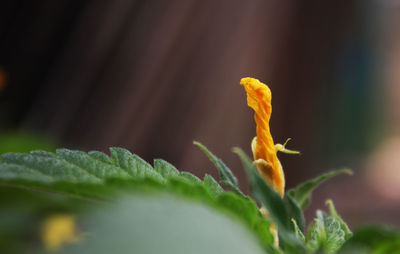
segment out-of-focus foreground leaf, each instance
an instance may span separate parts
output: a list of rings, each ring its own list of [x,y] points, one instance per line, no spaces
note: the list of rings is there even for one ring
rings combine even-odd
[[[372,225],[370,226],[364,226],[359,228],[354,231],[353,237],[348,240],[343,247],[339,253],[343,254],[358,253],[367,254],[371,253],[376,254],[384,254],[388,253],[395,254],[400,254],[400,233],[399,231],[389,227],[381,225]]]
[[[147,254],[159,253],[172,254],[187,253],[196,254],[213,253],[230,254],[239,253],[259,254],[265,253],[251,233],[247,229],[230,218],[222,215],[209,207],[196,203],[165,195],[150,196],[146,195],[134,195],[120,200],[110,205],[103,205],[80,219],[82,233],[88,232],[87,236],[84,236],[80,244],[70,245],[61,253],[88,254],[107,254],[111,253],[116,254],[136,253]]]
[[[32,150],[37,149],[48,151],[54,151],[56,148],[55,142],[48,138],[37,134],[25,131],[6,131],[2,130],[4,131],[0,131],[0,154],[12,152],[17,152],[26,153]]]

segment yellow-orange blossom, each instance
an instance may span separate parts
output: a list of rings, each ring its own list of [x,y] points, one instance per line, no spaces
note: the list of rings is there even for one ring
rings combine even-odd
[[[297,153],[296,151],[292,151],[285,149],[284,145],[277,144],[275,145],[270,132],[269,123],[272,111],[271,101],[272,97],[269,87],[258,80],[253,78],[248,77],[241,79],[240,84],[243,85],[247,93],[247,103],[255,112],[254,118],[257,126],[256,131],[257,135],[252,142],[252,149],[255,162],[261,175],[282,198],[284,194],[285,182],[284,173],[280,161],[278,160],[277,153],[279,151],[290,153]]]

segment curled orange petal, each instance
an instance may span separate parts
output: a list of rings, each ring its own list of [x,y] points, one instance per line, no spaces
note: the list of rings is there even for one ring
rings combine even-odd
[[[243,85],[247,93],[247,100],[248,106],[252,108],[255,112],[254,118],[257,126],[256,129],[257,137],[253,145],[253,155],[260,173],[263,177],[273,188],[277,192],[282,196],[284,195],[285,179],[282,167],[277,157],[277,153],[273,139],[270,132],[269,123],[272,111],[271,101],[272,97],[269,87],[258,80],[253,78],[248,77],[241,79],[240,84]]]

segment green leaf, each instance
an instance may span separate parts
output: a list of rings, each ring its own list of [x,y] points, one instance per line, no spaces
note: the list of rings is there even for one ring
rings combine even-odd
[[[325,253],[334,253],[344,244],[345,240],[345,232],[341,228],[340,222],[334,218],[330,216],[319,210],[317,212],[317,217],[314,222],[311,229],[311,238],[309,242],[309,247],[313,250],[317,250],[322,251]]]
[[[223,190],[221,186],[218,183],[211,175],[207,174],[205,174],[204,179],[204,183],[208,188],[213,196],[217,196],[223,192]]]
[[[314,189],[318,187],[320,184],[328,179],[340,174],[346,174],[351,175],[352,171],[348,169],[340,169],[342,170],[337,170],[326,173],[313,179],[307,181],[299,185],[293,189],[291,189],[287,191],[287,195],[292,197],[294,201],[298,203],[299,207],[303,209],[307,208],[311,201],[311,195]]]
[[[245,253],[254,254],[261,254],[265,253],[258,241],[252,234],[235,219],[223,215],[213,209],[198,203],[191,202],[166,195],[153,196],[143,195],[134,195],[114,202],[113,206],[106,205],[94,207],[89,214],[78,217],[82,228],[87,232],[92,232],[84,236],[80,244],[67,245],[61,253],[71,253],[78,254],[83,253],[110,254],[141,253],[145,254],[158,253],[173,254],[186,253],[197,254],[212,253],[241,254]]]
[[[42,151],[33,151],[29,154],[21,154],[9,153],[1,156],[0,165],[0,185],[21,187],[63,194],[68,196],[86,199],[102,201],[112,193],[121,191],[119,186],[114,186],[110,184],[109,179],[132,180],[129,185],[137,185],[138,181],[149,179],[153,179],[152,186],[157,182],[166,182],[167,180],[147,163],[137,156],[122,148],[111,148],[111,158],[102,153],[94,151],[87,153],[65,149],[58,149],[56,154]]]
[[[269,230],[270,222],[266,219],[261,216],[259,209],[255,202],[249,198],[243,198],[231,192],[225,192],[219,195],[217,200],[218,204],[227,208],[232,211],[241,216],[241,218],[246,218],[246,224],[249,224],[253,231],[259,235],[261,240],[265,246],[271,245],[274,241],[273,237]],[[259,216],[254,216],[254,214],[259,214]]]
[[[291,221],[292,221],[295,232],[296,237],[302,242],[305,243],[305,237],[302,231],[298,226],[296,222],[297,221],[292,218]]]
[[[0,171],[0,179],[8,179],[29,180],[41,182],[49,182],[62,181],[74,183],[102,183],[105,179],[112,178],[128,179],[149,177],[160,180],[165,180],[162,175],[155,171],[151,166],[136,155],[132,155],[129,151],[121,148],[110,148],[112,159],[99,152],[91,152],[88,154],[80,151],[76,151],[65,149],[57,149],[56,154],[39,151],[34,151],[29,154],[23,154],[9,153],[1,156]]]
[[[159,173],[165,178],[167,178],[171,176],[175,176],[179,174],[179,171],[171,164],[164,160],[160,159],[155,159],[154,162],[154,169]]]
[[[57,157],[53,155],[53,158],[58,161],[63,161],[59,159],[63,159],[71,165],[75,166],[80,169],[82,169],[88,172],[92,175],[99,179],[114,177],[123,178],[129,178],[130,176],[129,171],[120,167],[113,165],[105,163],[101,161],[95,159],[86,153],[79,151],[74,151],[66,149],[57,149],[56,151]]]
[[[192,142],[201,149],[209,158],[215,165],[218,170],[218,171],[220,175],[221,184],[222,183],[231,188],[232,190],[241,195],[245,195],[240,191],[238,184],[237,178],[233,175],[232,171],[223,163],[223,161],[218,158],[208,150],[205,146],[200,143],[195,141],[196,142]]]
[[[56,157],[28,155],[29,154],[5,154],[0,157],[4,163],[1,164],[0,173],[0,178],[9,178],[14,173],[14,178],[21,178],[22,173],[24,176],[28,180],[32,180],[31,175],[34,180],[53,181],[61,181],[63,180],[76,183],[81,182],[96,183],[100,183],[101,181],[96,172],[92,172],[90,168],[82,168],[70,163],[67,161]],[[44,174],[43,178],[39,177]]]
[[[326,203],[328,205],[330,213],[330,215],[338,221],[339,221],[341,228],[345,233],[345,239],[346,241],[352,237],[353,235],[353,234],[350,230],[348,226],[343,220],[337,213],[333,203],[332,200],[327,200]]]
[[[160,180],[165,180],[159,172],[155,171],[151,165],[136,155],[132,155],[127,149],[112,147],[114,148],[110,148],[111,156],[113,161],[115,165],[121,168],[130,174],[131,176],[144,178],[148,177],[153,178]]]
[[[202,183],[202,181],[196,176],[188,172],[182,171],[184,172],[180,172],[180,176],[181,176],[190,181],[194,183]]]
[[[296,222],[296,226],[298,226],[301,231],[304,231],[305,229],[305,220],[304,215],[302,210],[299,206],[296,201],[294,201],[292,197],[287,195],[286,195],[284,199],[285,203],[286,209],[288,212],[288,214],[289,218],[294,219]]]
[[[113,165],[114,163],[112,159],[110,157],[103,153],[98,151],[89,151],[88,154],[90,156],[94,159],[102,162],[106,164],[110,164]]]
[[[399,254],[400,252],[400,233],[398,229],[395,229],[388,226],[380,225],[370,225],[368,226],[363,226],[355,230],[353,237],[348,240],[343,247],[339,253],[365,253],[384,254],[388,253]]]

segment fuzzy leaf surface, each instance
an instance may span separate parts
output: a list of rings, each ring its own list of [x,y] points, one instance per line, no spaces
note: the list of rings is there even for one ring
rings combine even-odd
[[[325,213],[319,210],[317,212],[317,217],[314,224],[311,230],[311,238],[309,242],[310,249],[321,251],[325,253],[334,253],[344,244],[345,240],[345,232],[341,228],[340,222],[331,216],[329,216]]]
[[[339,221],[341,228],[345,233],[345,239],[346,241],[352,237],[353,235],[353,234],[348,226],[344,221],[338,214],[335,208],[332,200],[327,200],[326,203],[328,205],[330,213],[330,215],[338,221]]]

